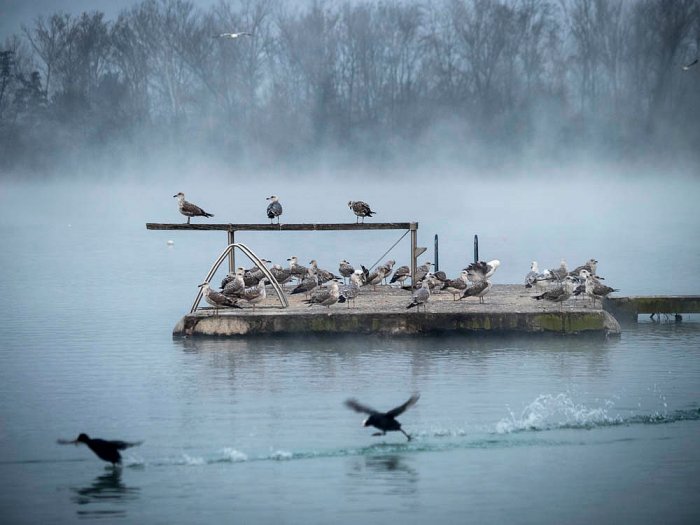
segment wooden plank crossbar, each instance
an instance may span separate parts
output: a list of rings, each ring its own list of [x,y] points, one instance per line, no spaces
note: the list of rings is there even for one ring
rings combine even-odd
[[[417,223],[405,222],[399,223],[328,223],[288,224],[284,223],[280,224],[185,224],[149,223],[145,224],[148,230],[191,230],[195,231],[206,230],[229,231],[331,231],[354,230],[388,230],[392,229],[401,230],[409,230],[417,227]]]
[[[410,263],[412,283],[415,283],[415,275],[417,267],[417,259],[426,249],[417,246],[417,236],[418,222],[379,223],[312,223],[290,224],[286,223],[278,224],[235,224],[231,223],[225,224],[198,224],[176,223],[146,223],[146,229],[152,230],[209,231],[226,231],[228,234],[227,245],[235,244],[235,232],[240,231],[342,231],[365,230],[409,230],[411,234],[411,246]],[[229,252],[229,270],[233,271],[235,267],[234,251]]]

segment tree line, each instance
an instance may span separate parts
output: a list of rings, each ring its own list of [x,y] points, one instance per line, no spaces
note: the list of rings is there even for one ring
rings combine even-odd
[[[31,20],[0,46],[0,166],[10,168],[49,166],[57,156],[134,147],[181,147],[231,159],[293,160],[326,151],[369,159],[445,149],[458,156],[476,152],[520,155],[531,151],[555,159],[585,145],[613,156],[629,154],[641,147],[699,156],[700,128],[696,114],[700,101],[700,67],[681,69],[700,53],[700,3],[695,0],[420,0],[317,1],[293,8],[279,0],[224,0],[205,10],[185,0],[144,0],[110,20],[97,10],[75,16],[59,12]],[[217,37],[222,32],[250,31],[236,40]]]

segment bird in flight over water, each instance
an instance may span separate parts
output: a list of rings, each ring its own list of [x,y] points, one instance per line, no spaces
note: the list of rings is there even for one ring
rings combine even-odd
[[[357,412],[365,413],[370,416],[362,422],[364,427],[372,426],[382,431],[371,434],[374,436],[380,436],[385,435],[387,431],[401,431],[407,438],[409,442],[412,437],[402,429],[400,424],[395,418],[402,414],[406,410],[415,404],[419,398],[419,394],[414,394],[403,404],[387,412],[383,413],[373,409],[360,403],[354,399],[349,399],[344,403],[347,407],[352,409]]]
[[[90,438],[86,433],[82,433],[74,440],[67,440],[59,439],[56,443],[63,444],[85,444],[101,459],[112,464],[114,466],[121,463],[121,456],[119,452],[121,450],[140,445],[143,442],[128,442],[116,440],[111,441],[97,438]]]

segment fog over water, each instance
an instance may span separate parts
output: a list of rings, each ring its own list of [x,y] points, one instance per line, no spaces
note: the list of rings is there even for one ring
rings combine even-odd
[[[273,0],[230,1],[0,2],[0,408],[0,513],[3,523],[222,523],[465,523],[699,523],[700,328],[697,314],[625,327],[619,338],[462,336],[416,337],[172,338],[172,327],[189,309],[203,277],[226,245],[226,232],[148,231],[145,223],[184,223],[173,195],[179,192],[215,216],[192,223],[267,223],[265,198],[275,193],[284,207],[281,223],[354,223],[348,200],[365,200],[378,213],[367,222],[419,222],[418,244],[429,249],[418,261],[433,260],[433,236],[439,235],[439,266],[452,278],[473,258],[473,237],[478,234],[480,259],[502,261],[493,283],[521,284],[534,259],[542,269],[598,259],[598,273],[622,295],[700,294],[700,88],[700,65],[684,70],[700,47],[699,2],[588,0],[285,2]],[[236,239],[279,265],[292,255],[336,272],[341,258],[365,267],[390,258],[409,265],[410,238],[398,231],[238,232]],[[375,437],[342,402],[352,395],[378,409],[390,409],[415,392],[422,393],[418,403],[399,418],[414,440],[398,435]],[[125,452],[122,469],[107,467],[85,447],[59,446],[56,439],[73,439],[80,433],[144,443]],[[221,31],[252,29],[253,36],[230,40],[211,38]]]

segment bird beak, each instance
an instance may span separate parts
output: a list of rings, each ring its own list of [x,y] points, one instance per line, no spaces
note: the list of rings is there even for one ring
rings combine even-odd
[[[177,194],[172,196],[174,197],[174,198],[178,196]]]
[[[197,286],[201,288],[202,287],[208,284],[207,282],[203,282],[205,283],[201,283],[201,284]]]

